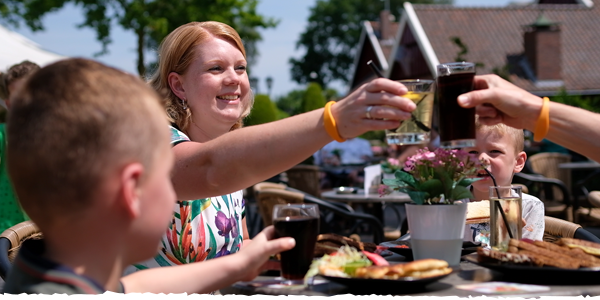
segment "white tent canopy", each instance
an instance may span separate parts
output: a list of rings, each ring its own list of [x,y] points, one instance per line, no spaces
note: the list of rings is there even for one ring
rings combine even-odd
[[[8,29],[0,25],[0,71],[4,72],[11,66],[26,60],[36,63],[41,66],[48,64],[66,57],[51,52],[43,49],[36,43],[19,34]]]

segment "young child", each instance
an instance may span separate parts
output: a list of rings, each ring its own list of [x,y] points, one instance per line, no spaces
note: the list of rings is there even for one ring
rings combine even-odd
[[[527,156],[524,151],[524,137],[523,130],[510,127],[504,124],[499,124],[488,126],[477,122],[476,146],[472,148],[467,148],[463,150],[476,155],[487,163],[487,168],[494,177],[498,186],[504,186],[511,185],[514,174],[521,171],[524,167]],[[522,238],[537,240],[542,240],[544,232],[544,203],[534,196],[522,193],[522,216],[524,220],[524,226],[522,232]],[[473,183],[471,190],[475,198],[470,201],[480,201],[484,199],[489,199],[489,187],[494,185],[492,178],[483,170],[479,175],[482,179]],[[464,239],[489,244],[489,223],[467,225]]]
[[[158,95],[137,77],[89,60],[81,59],[68,59],[49,65],[33,74],[12,100],[11,111],[7,125],[8,139],[8,170],[23,208],[44,234],[43,240],[29,240],[24,242],[5,283],[3,293],[27,293],[101,293],[105,292],[202,293],[213,291],[241,280],[252,280],[271,255],[290,249],[295,245],[292,238],[273,239],[274,231],[272,226],[265,229],[238,253],[200,263],[145,270],[121,278],[122,270],[130,264],[150,258],[156,254],[160,239],[172,217],[171,208],[176,199],[170,178],[173,161],[168,123]]]

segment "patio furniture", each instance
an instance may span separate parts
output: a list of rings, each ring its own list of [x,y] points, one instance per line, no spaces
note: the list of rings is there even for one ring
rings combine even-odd
[[[545,211],[545,215],[553,216],[570,221],[575,219],[571,197],[569,190],[565,184],[561,180],[553,178],[548,178],[542,175],[519,173],[515,173],[513,180],[513,182],[526,185],[530,194],[537,197],[544,202]]]
[[[549,242],[556,242],[559,238],[564,237],[580,239],[590,241],[597,243],[600,243],[600,238],[599,238],[590,232],[585,229],[579,224],[574,223],[564,220],[548,216],[544,216],[545,224],[544,236],[543,240]]]
[[[543,175],[544,177],[558,179],[563,182],[568,189],[569,193],[571,192],[571,174],[570,170],[566,170],[559,168],[559,164],[563,163],[567,163],[571,161],[571,156],[563,153],[544,152],[542,153],[538,153],[531,156],[527,159],[533,171],[537,174]],[[554,187],[556,196],[556,200],[561,201],[561,196],[557,187]]]
[[[286,171],[287,178],[289,186],[308,193],[316,197],[320,197],[320,168],[314,165],[309,165],[299,164]]]
[[[35,224],[31,221],[26,221],[15,225],[5,230],[0,236],[0,276],[4,281],[12,265],[12,263],[17,254],[21,244],[24,240],[32,238],[41,238],[41,233]]]

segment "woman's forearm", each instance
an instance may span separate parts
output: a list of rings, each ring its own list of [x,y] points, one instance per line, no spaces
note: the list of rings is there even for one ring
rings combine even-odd
[[[582,109],[554,102],[550,102],[550,127],[546,138],[571,150],[597,161],[600,161],[600,114],[595,113]]]
[[[322,109],[275,122],[243,128],[223,135],[206,143],[182,143],[174,147],[176,159],[172,180],[179,200],[187,200],[225,194],[248,187],[255,183],[269,178],[294,166],[302,161],[332,140],[323,129]]]

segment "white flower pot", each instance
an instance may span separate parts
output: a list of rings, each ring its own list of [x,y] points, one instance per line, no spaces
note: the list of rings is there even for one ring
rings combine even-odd
[[[410,235],[411,239],[410,241],[414,259],[434,258],[448,261],[449,266],[459,266],[466,218],[467,203],[428,205],[419,205],[412,203],[406,205],[406,210]]]

